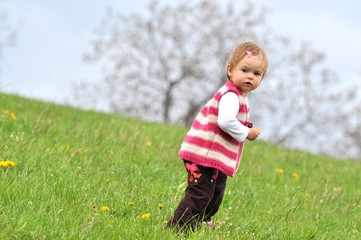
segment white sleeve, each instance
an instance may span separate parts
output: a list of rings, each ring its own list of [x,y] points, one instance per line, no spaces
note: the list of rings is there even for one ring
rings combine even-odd
[[[236,94],[232,92],[228,92],[222,96],[219,102],[218,113],[218,118],[217,122],[219,126],[222,130],[230,135],[234,138],[239,142],[243,142],[246,138],[249,132],[249,128],[243,125],[236,117],[239,111],[239,98]]]

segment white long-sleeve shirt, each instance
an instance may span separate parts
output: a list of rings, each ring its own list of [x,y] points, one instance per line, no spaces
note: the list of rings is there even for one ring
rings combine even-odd
[[[239,142],[243,142],[246,138],[249,132],[249,128],[243,125],[236,117],[236,116],[239,111],[239,98],[236,94],[232,92],[228,92],[222,96],[219,102],[218,113],[218,118],[217,122],[219,126],[222,130],[230,135]],[[246,103],[248,104],[247,98],[245,98]]]

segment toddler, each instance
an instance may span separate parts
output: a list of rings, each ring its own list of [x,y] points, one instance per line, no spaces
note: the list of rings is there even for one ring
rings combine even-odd
[[[260,134],[260,130],[253,127],[252,123],[248,121],[249,117],[249,107],[247,98],[248,94],[259,86],[267,71],[268,61],[265,51],[253,42],[243,42],[234,48],[227,63],[226,70],[228,80],[214,95],[200,111],[192,124],[191,128],[186,135],[180,149],[179,156],[183,161],[188,175],[188,183],[183,197],[171,218],[167,223],[167,227],[173,227],[179,230],[195,229],[198,223],[205,221],[208,226],[212,226],[212,217],[218,210],[222,201],[228,176],[235,176],[240,163],[245,140],[254,141]]]

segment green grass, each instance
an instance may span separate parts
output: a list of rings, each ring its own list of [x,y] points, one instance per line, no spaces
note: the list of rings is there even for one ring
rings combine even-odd
[[[0,239],[187,239],[164,228],[165,223],[172,214],[183,194],[186,178],[185,171],[177,155],[180,144],[187,129],[176,126],[169,126],[108,114],[80,110],[27,99],[12,95],[0,94],[0,111],[8,110],[16,115],[16,121],[7,114],[0,114],[0,161],[13,160],[16,166],[0,168]],[[215,230],[203,227],[190,235],[188,239],[361,239],[361,163],[310,154],[300,151],[289,150],[260,141],[247,143],[240,169],[235,178],[229,178],[223,204],[214,219],[217,224]],[[152,216],[147,220],[140,217],[146,212]],[[108,206],[110,211],[102,211],[101,206]],[[135,202],[131,207],[127,202]],[[282,168],[283,174],[276,170]],[[161,210],[159,204],[165,205]]]

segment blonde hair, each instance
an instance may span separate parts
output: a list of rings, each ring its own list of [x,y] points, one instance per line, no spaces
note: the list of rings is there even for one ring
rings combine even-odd
[[[233,49],[227,63],[227,67],[229,65],[231,69],[232,69],[249,54],[253,54],[251,55],[256,56],[260,55],[262,57],[263,65],[263,69],[262,80],[266,74],[268,66],[268,59],[266,54],[264,50],[257,45],[256,43],[248,41],[241,43]],[[229,79],[228,73],[227,75],[228,79]]]

